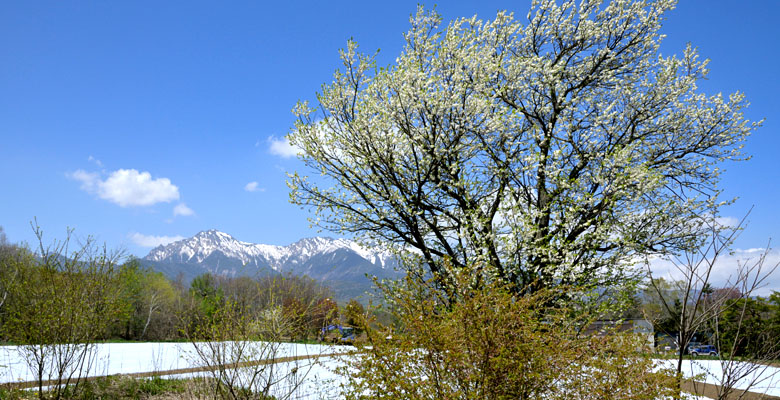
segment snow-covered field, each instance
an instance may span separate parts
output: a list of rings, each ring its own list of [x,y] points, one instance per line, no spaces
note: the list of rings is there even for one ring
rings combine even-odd
[[[724,367],[729,371],[733,371],[732,376],[741,376],[733,386],[734,388],[774,396],[780,396],[780,368],[736,362],[730,364],[716,360],[683,360],[682,373],[687,377],[696,377],[697,381],[718,385],[723,385]],[[672,368],[676,368],[676,360],[660,360],[658,364]]]
[[[96,376],[145,372],[158,372],[197,367],[202,365],[195,353],[195,349],[192,343],[109,343],[97,345],[92,364],[87,375]],[[277,358],[295,356],[320,355],[318,359],[311,359],[277,364],[278,370],[282,371],[297,368],[300,385],[292,398],[300,399],[315,398],[321,399],[339,398],[339,386],[344,380],[333,371],[343,363],[339,357],[328,357],[327,355],[349,351],[352,347],[323,345],[291,344],[283,344],[276,355]],[[0,346],[0,383],[30,381],[35,379],[27,364],[22,357],[16,346]],[[780,367],[760,367],[737,382],[736,388],[780,397]],[[716,360],[684,360],[683,371],[686,377],[695,377],[700,381],[720,385],[723,374],[723,364]],[[659,365],[672,367],[675,362],[671,360],[659,360]],[[283,385],[290,385],[289,381],[280,384],[279,390],[288,390]],[[191,376],[197,374],[173,375],[174,376]]]
[[[316,360],[305,360],[294,362],[277,364],[279,376],[297,377],[297,388],[291,391],[292,379],[281,381],[272,389],[271,394],[280,398],[285,397],[293,400],[316,399],[330,400],[344,398],[341,394],[340,384],[344,382],[342,377],[334,372],[342,363],[341,358],[335,357],[321,357]],[[185,378],[201,375],[205,373],[170,375],[169,378]],[[287,373],[292,368],[298,368],[298,376]]]
[[[145,372],[163,371],[201,366],[192,343],[108,343],[96,345],[92,364],[86,376],[96,376]],[[0,346],[0,383],[35,380],[33,374],[16,346]],[[340,346],[301,344],[282,344],[279,350],[276,354],[276,358],[295,356],[318,355],[323,355],[346,352],[350,347]]]

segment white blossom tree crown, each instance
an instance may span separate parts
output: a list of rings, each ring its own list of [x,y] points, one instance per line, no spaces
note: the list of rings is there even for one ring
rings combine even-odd
[[[342,67],[317,95],[317,106],[302,101],[293,109],[298,121],[288,137],[305,165],[328,179],[313,181],[296,173],[290,176],[291,202],[314,210],[316,224],[325,229],[360,235],[370,242],[393,246],[419,256],[444,286],[452,269],[473,269],[474,283],[497,278],[529,291],[556,284],[601,284],[614,282],[632,271],[627,265],[638,256],[673,252],[690,247],[701,238],[702,216],[717,216],[720,168],[723,161],[746,159],[740,150],[747,136],[761,124],[746,120],[741,112],[748,104],[741,93],[709,96],[699,92],[696,83],[707,76],[707,61],[700,60],[695,49],[689,45],[681,56],[662,56],[659,51],[663,15],[674,7],[675,1],[570,1],[536,0],[524,21],[500,11],[492,21],[465,17],[442,27],[440,14],[421,8],[411,17],[404,50],[390,67],[377,67],[374,56],[362,54],[353,40],[341,51]]]

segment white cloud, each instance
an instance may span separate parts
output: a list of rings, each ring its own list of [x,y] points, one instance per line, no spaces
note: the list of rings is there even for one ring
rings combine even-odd
[[[152,179],[150,172],[140,172],[134,169],[120,169],[113,172],[104,180],[96,173],[79,170],[67,175],[72,179],[81,182],[81,189],[98,197],[116,204],[122,207],[135,206],[147,206],[162,202],[170,202],[179,199],[179,191],[177,186],[173,185],[168,178],[162,178]]]
[[[259,187],[259,183],[255,181],[251,182],[247,183],[244,188],[245,191],[250,192],[263,192],[267,189]]]
[[[765,252],[765,248],[750,248],[748,249],[736,249],[719,257],[714,266],[710,278],[711,285],[715,287],[724,287],[733,285],[740,267],[754,267]],[[666,279],[682,279],[683,275],[673,263],[666,259],[656,258],[650,261],[650,267],[655,277],[662,277]],[[762,286],[754,295],[767,296],[773,291],[780,291],[780,267],[764,280]],[[765,256],[762,269],[764,275],[780,263],[780,249],[771,249]]]
[[[99,174],[91,172],[87,172],[83,170],[76,170],[76,171],[67,175],[70,178],[81,182],[81,189],[90,193],[95,193],[98,189],[99,184],[101,181]]]
[[[740,225],[741,220],[734,217],[730,217],[726,216],[728,217],[719,217],[715,218],[715,222],[721,226],[723,227],[730,228],[734,228]]]
[[[269,146],[269,151],[273,154],[285,158],[289,158],[297,156],[297,154],[301,152],[301,149],[296,146],[291,145],[289,141],[286,137],[280,138],[278,139],[272,136],[268,138]]]
[[[147,235],[141,234],[136,232],[129,235],[128,236],[133,243],[139,246],[144,247],[156,247],[162,245],[166,245],[173,242],[185,239],[183,236],[159,236]]]
[[[184,203],[179,203],[174,207],[173,211],[173,215],[176,216],[191,216],[195,214],[195,212]]]
[[[99,167],[103,168],[103,163],[98,159],[97,159],[91,155],[88,157],[88,161],[93,162]]]

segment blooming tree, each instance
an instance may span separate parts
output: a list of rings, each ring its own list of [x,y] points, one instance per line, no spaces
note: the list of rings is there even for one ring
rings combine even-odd
[[[298,121],[288,140],[300,149],[302,162],[327,179],[309,179],[294,173],[290,180],[292,202],[315,209],[320,228],[364,235],[367,241],[393,246],[418,255],[443,287],[451,284],[454,269],[472,268],[473,286],[494,278],[531,292],[558,284],[577,285],[608,284],[629,271],[626,266],[643,255],[668,253],[694,245],[700,237],[697,218],[717,215],[720,162],[744,158],[740,151],[744,140],[760,123],[746,121],[741,112],[747,104],[742,94],[706,96],[697,89],[697,82],[707,76],[706,64],[689,45],[682,56],[660,56],[661,22],[675,1],[571,1],[535,0],[525,22],[506,12],[499,12],[491,22],[467,17],[442,26],[439,14],[421,9],[412,17],[403,52],[390,67],[377,67],[373,56],[361,54],[352,40],[341,53],[343,67],[317,96],[317,106],[301,101],[294,110]]]

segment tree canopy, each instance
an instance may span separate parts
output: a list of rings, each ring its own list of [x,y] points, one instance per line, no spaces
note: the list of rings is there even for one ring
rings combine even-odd
[[[443,28],[439,14],[421,9],[412,18],[404,49],[392,65],[378,68],[374,56],[362,54],[352,40],[341,53],[343,68],[318,92],[316,106],[301,101],[294,110],[298,120],[289,137],[306,166],[326,177],[314,180],[294,173],[290,180],[292,202],[315,209],[315,223],[326,229],[362,235],[365,239],[419,255],[441,285],[450,284],[453,269],[473,268],[473,285],[494,278],[528,291],[559,284],[593,285],[613,282],[637,257],[688,248],[700,238],[695,219],[718,215],[720,163],[744,158],[740,151],[743,141],[760,123],[746,121],[741,111],[748,105],[741,93],[709,96],[701,93],[696,84],[707,76],[707,65],[690,45],[681,56],[662,56],[659,51],[663,14],[674,7],[675,1],[568,1],[536,0],[525,20],[503,11],[492,20],[461,18]]]

